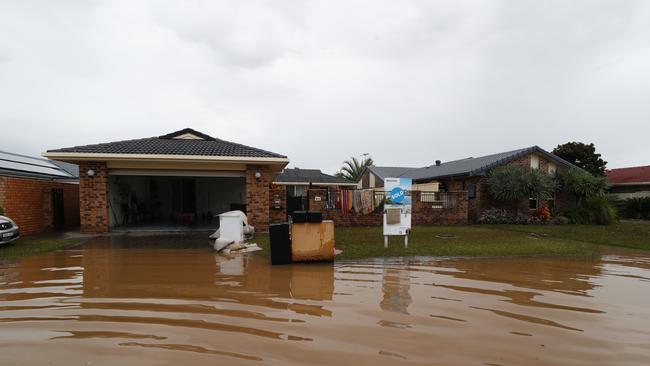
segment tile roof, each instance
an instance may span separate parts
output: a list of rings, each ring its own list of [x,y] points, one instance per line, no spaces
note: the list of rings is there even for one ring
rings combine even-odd
[[[293,168],[291,169],[285,169],[282,173],[278,175],[274,181],[274,183],[316,183],[336,185],[350,185],[354,184],[342,178],[322,173],[319,169],[305,169]]]
[[[74,174],[75,168],[74,164],[69,164],[64,168],[58,165],[61,162],[56,162],[48,159],[38,158],[17,154],[0,151],[0,175],[11,176],[16,176],[29,178],[52,179],[71,179],[73,180],[78,178],[78,168],[76,169],[77,173]]]
[[[650,184],[650,166],[638,166],[636,167],[620,168],[608,170],[606,172],[607,179],[610,184],[638,184],[643,183]]]
[[[416,169],[404,173],[401,177],[409,177],[416,181],[454,176],[467,175],[472,176],[481,175],[485,175],[490,169],[529,154],[536,153],[543,155],[557,163],[573,168],[579,168],[567,161],[537,146],[533,146],[525,148],[494,154],[478,157],[472,157]]]
[[[373,165],[368,167],[368,168],[374,175],[382,180],[388,177],[398,177],[407,172],[418,168],[408,167],[399,167],[377,166]]]
[[[537,146],[533,146],[525,148],[494,154],[478,157],[473,157],[451,161],[419,168],[393,167],[369,167],[369,169],[382,179],[386,177],[396,177],[411,178],[415,181],[420,181],[439,178],[468,175],[470,176],[486,174],[489,169],[508,162],[525,155],[535,152],[544,155],[560,164],[574,168],[579,168],[567,161],[551,153],[544,150]]]
[[[259,158],[286,158],[286,156],[260,149],[215,138],[194,130],[188,128],[165,135],[153,137],[112,142],[48,150],[47,153],[86,153],[109,154],[139,154],[172,155],[191,155]],[[189,134],[197,138],[187,139],[180,137]]]

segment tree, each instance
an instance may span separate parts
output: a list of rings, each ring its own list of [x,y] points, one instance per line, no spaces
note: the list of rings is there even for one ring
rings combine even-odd
[[[575,195],[578,202],[579,203],[588,198],[601,196],[601,197],[605,195],[605,190],[607,187],[607,183],[604,177],[595,176],[577,169],[565,169],[556,171],[555,178],[559,189],[563,189],[572,193]]]
[[[596,176],[604,176],[607,162],[601,158],[601,154],[597,153],[593,143],[587,144],[576,142],[569,142],[558,146],[553,150],[553,154],[557,155],[563,159],[568,161]]]
[[[534,197],[540,199],[546,199],[550,198],[557,188],[557,184],[553,177],[537,170],[522,166],[510,166],[506,165],[494,169],[489,172],[487,180],[488,190],[491,196],[497,200],[516,203],[521,199]]]
[[[375,164],[370,156],[364,157],[361,161],[354,157],[344,161],[341,169],[335,175],[342,178],[355,183],[359,181],[366,167]]]

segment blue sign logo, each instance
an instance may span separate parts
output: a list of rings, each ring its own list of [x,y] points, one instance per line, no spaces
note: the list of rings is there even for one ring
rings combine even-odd
[[[400,187],[396,187],[391,190],[390,195],[392,202],[396,203],[400,203],[404,200],[405,196],[405,194],[404,190]]]

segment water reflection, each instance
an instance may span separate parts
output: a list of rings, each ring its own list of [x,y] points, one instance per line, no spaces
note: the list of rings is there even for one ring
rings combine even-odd
[[[326,264],[270,266],[265,256],[239,256],[228,258],[213,254],[202,237],[108,237],[95,239],[84,246],[0,265],[0,363],[65,364],[87,362],[113,364],[217,364],[310,364],[353,363],[378,365],[407,363],[456,365],[473,364],[597,364],[642,365],[650,359],[650,309],[647,294],[650,289],[650,259],[643,254],[614,253],[598,258],[473,259],[441,260],[423,258],[348,262]]]
[[[380,306],[382,310],[408,314],[408,307],[411,303],[412,299],[409,293],[410,289],[410,272],[405,269],[399,269],[388,267],[383,270],[382,283],[382,289],[383,297]]]

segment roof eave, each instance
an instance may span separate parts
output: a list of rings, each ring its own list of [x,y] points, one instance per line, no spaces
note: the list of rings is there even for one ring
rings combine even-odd
[[[236,163],[257,164],[280,165],[284,166],[289,163],[289,159],[285,157],[249,157],[227,156],[191,155],[155,154],[130,154],[108,153],[91,153],[69,152],[61,152],[49,151],[42,153],[42,156],[51,159],[69,162],[84,161],[131,161],[135,160],[142,161],[159,161],[182,162],[195,162],[200,161],[205,162]]]
[[[646,185],[650,185],[650,181],[646,182],[624,182],[616,183],[608,182],[609,185],[614,186],[633,186]]]
[[[445,178],[456,177],[471,176],[471,174],[469,173],[456,173],[454,174],[438,175],[438,176],[419,178],[413,178],[413,182],[417,182],[425,180],[430,180],[441,179]]]
[[[355,186],[358,184],[356,183],[337,183],[331,182],[327,183],[321,182],[273,182],[273,184],[280,185],[308,185],[331,186]]]

